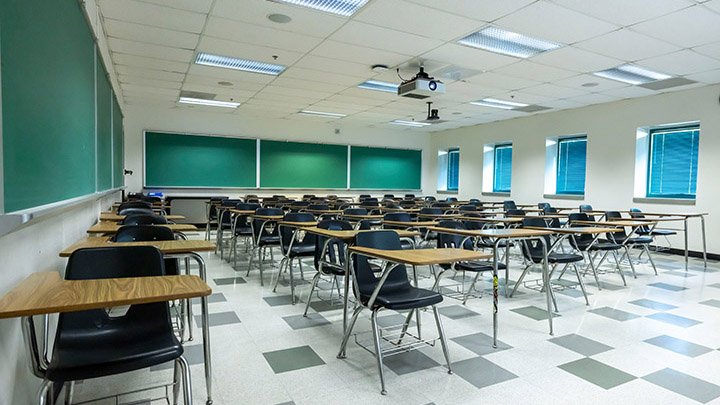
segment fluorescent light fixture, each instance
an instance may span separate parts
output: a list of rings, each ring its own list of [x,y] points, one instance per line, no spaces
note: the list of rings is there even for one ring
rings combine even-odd
[[[302,110],[297,113],[303,115],[318,116],[330,118],[342,118],[347,116],[346,114],[332,113],[326,112],[322,112],[306,110]]]
[[[342,16],[348,17],[355,13],[359,9],[366,4],[370,0],[269,0],[275,2],[292,4]]]
[[[232,69],[256,73],[272,75],[277,75],[283,71],[286,67],[285,66],[255,61],[223,56],[204,53],[200,52],[195,59],[195,64]]]
[[[542,40],[498,28],[493,26],[489,26],[477,32],[460,39],[458,43],[468,46],[482,49],[501,54],[522,58],[528,58],[546,51],[559,48],[563,45],[556,43]]]
[[[656,72],[634,65],[625,65],[593,73],[593,75],[634,85],[638,85],[671,78],[672,76],[665,74]]]
[[[359,88],[396,93],[399,85],[394,83],[385,82],[373,80],[369,80],[362,83],[357,86]]]
[[[236,102],[229,102],[203,99],[187,97],[181,97],[179,100],[180,103],[193,104],[201,105],[222,107],[231,108],[236,108],[241,104]]]
[[[486,98],[484,99],[472,102],[470,104],[481,106],[497,108],[503,109],[510,110],[517,108],[526,107],[529,105],[527,104],[521,103],[490,98]]]
[[[389,124],[406,126],[415,127],[423,127],[431,125],[430,123],[419,122],[411,121],[398,120],[394,120],[394,121],[389,122]]]

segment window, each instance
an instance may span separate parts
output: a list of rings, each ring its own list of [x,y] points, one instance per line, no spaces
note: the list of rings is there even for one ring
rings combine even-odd
[[[494,146],[494,157],[493,180],[493,192],[510,192],[511,188],[512,164],[512,144],[500,144]]]
[[[585,188],[587,145],[587,138],[583,135],[582,137],[562,138],[557,141],[557,149],[556,194],[575,195],[584,195]]]
[[[459,179],[459,148],[451,148],[438,151],[438,191],[458,191]]]
[[[685,127],[663,128],[654,128],[649,130],[649,153],[647,179],[647,197],[666,198],[679,198],[694,199],[696,193],[699,138],[700,133],[699,124]]]

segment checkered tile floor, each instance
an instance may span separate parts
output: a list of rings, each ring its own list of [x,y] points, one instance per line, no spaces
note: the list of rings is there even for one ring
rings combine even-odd
[[[449,345],[454,374],[447,374],[440,345],[389,357],[384,361],[388,395],[381,396],[374,357],[351,340],[344,361],[336,358],[342,334],[342,312],[338,302],[313,300],[308,318],[302,316],[310,285],[298,285],[299,304],[291,305],[289,287],[283,281],[273,294],[271,280],[278,272],[266,266],[264,287],[260,287],[258,270],[253,268],[246,278],[247,261],[244,255],[236,268],[212,253],[206,255],[209,283],[214,292],[209,303],[214,374],[215,404],[334,404],[343,403],[394,404],[442,404],[507,403],[557,404],[568,403],[686,404],[703,403],[720,404],[720,263],[710,262],[705,272],[701,261],[693,259],[686,274],[681,257],[654,253],[659,275],[655,276],[649,264],[637,265],[638,279],[633,279],[629,269],[624,269],[628,284],[625,288],[612,268],[600,275],[601,291],[590,274],[584,277],[591,306],[587,306],[569,271],[556,295],[559,312],[554,314],[555,336],[549,336],[544,295],[521,284],[514,298],[504,298],[501,281],[498,348],[492,348],[492,302],[489,279],[482,280],[483,298],[469,300],[465,306],[455,299],[445,298],[440,310]],[[83,382],[76,387],[75,401],[172,381],[172,366],[168,364],[128,374]],[[186,357],[191,364],[194,402],[204,404],[205,393],[200,328],[195,328],[195,340],[186,344]],[[424,336],[436,334],[432,312],[428,311],[420,315]],[[125,403],[147,404],[158,392],[147,392],[122,398]],[[378,318],[384,326],[400,323],[405,316],[388,310]],[[355,326],[358,333],[370,331],[369,312],[365,311]],[[519,262],[512,261],[510,279],[517,279],[522,268]],[[463,278],[445,280],[446,291],[452,290]],[[311,279],[314,273],[310,260],[304,267],[306,281]],[[330,298],[330,283],[323,284],[322,297]],[[421,285],[428,288],[434,281],[428,277],[421,279]],[[418,268],[419,274],[429,276],[429,268]],[[197,324],[201,307],[194,305]],[[538,272],[529,274],[525,281],[538,277]]]

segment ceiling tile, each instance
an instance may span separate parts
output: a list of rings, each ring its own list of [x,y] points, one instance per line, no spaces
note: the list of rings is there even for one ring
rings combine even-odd
[[[292,88],[269,85],[262,89],[264,94],[275,94],[283,96],[306,97],[316,99],[324,99],[332,95],[334,93],[316,91],[312,91],[303,89],[298,89]]]
[[[635,61],[674,52],[680,49],[679,47],[647,36],[633,31],[626,28],[592,39],[577,44],[577,47],[611,57],[627,61]]]
[[[336,94],[329,97],[326,100],[330,102],[339,103],[351,104],[361,106],[373,107],[382,105],[387,104],[387,101],[361,97],[357,97],[345,95]]]
[[[254,44],[261,44],[268,47],[305,53],[309,51],[319,44],[323,40],[322,38],[285,31],[279,29],[244,23],[239,23],[233,20],[216,17],[209,17],[205,30],[203,35],[239,42]]]
[[[526,35],[532,36],[537,38],[565,44],[570,44],[597,36],[617,29],[617,26],[548,2],[544,1],[534,3],[514,13],[495,21],[495,25]]]
[[[145,93],[154,94],[160,94],[172,96],[179,97],[179,90],[175,89],[160,88],[156,87],[145,86],[130,84],[124,83],[126,84],[121,84],[121,88],[123,91],[131,91],[136,93],[147,94]]]
[[[176,8],[189,11],[200,13],[208,13],[212,4],[213,0],[141,0],[142,2],[151,3],[168,7]]]
[[[701,5],[695,5],[665,16],[644,22],[633,26],[634,29],[649,36],[677,45],[684,47],[694,47],[714,42],[720,37],[720,14],[713,12]]]
[[[376,74],[371,69],[369,65],[358,63],[339,60],[308,54],[298,61],[294,66],[304,68],[327,72],[361,76],[371,76]]]
[[[242,91],[250,93],[254,93],[262,89],[267,84],[246,81],[233,79],[221,78],[192,74],[188,74],[185,79],[185,84],[209,86],[220,89],[226,89],[226,91]],[[219,85],[219,82],[229,82],[233,84],[230,86],[225,86]]]
[[[705,45],[698,47],[692,49],[701,54],[720,60],[720,42],[714,42],[714,43]]]
[[[465,46],[453,43],[448,43],[424,54],[423,57],[477,70],[491,70],[517,62],[519,59],[486,51]]]
[[[198,34],[176,31],[145,25],[110,19],[105,19],[103,22],[105,30],[108,36],[118,38],[166,46],[193,50],[197,45],[199,38]]]
[[[121,75],[117,78],[121,84],[127,83],[130,84],[146,86],[163,88],[176,89],[180,89],[181,85],[181,81],[169,81],[145,78],[132,76],[127,76]]]
[[[335,32],[329,39],[333,40],[376,49],[413,55],[418,55],[423,53],[442,44],[442,41],[423,37],[416,35],[377,26],[355,21],[351,21]]]
[[[299,7],[263,0],[215,0],[215,4],[212,10],[211,15],[264,26],[318,37],[326,37],[343,25],[348,20],[340,17]],[[283,14],[293,18],[291,22],[284,24],[275,23],[269,20],[267,16],[275,13]]]
[[[99,5],[103,17],[126,21],[180,31],[196,33],[202,32],[206,18],[205,14],[192,12],[131,0],[102,0]]]
[[[468,83],[479,86],[489,86],[495,88],[500,88],[508,90],[517,90],[537,85],[542,83],[543,81],[516,77],[506,75],[498,72],[504,72],[501,68],[496,72],[489,72],[478,75],[471,78],[466,81]]]
[[[695,74],[687,76],[688,79],[694,80],[703,83],[709,84],[713,84],[720,83],[720,68],[715,70],[709,71]]]
[[[599,1],[595,0],[552,0],[556,3],[563,6],[580,12],[584,14],[604,20],[622,26],[627,26],[664,15],[692,5],[693,3],[687,0],[603,0]]]
[[[162,59],[179,62],[187,62],[191,60],[193,53],[191,50],[163,46],[115,38],[108,38],[110,49],[115,52],[125,53],[135,55]]]
[[[304,80],[350,86],[356,85],[364,80],[355,76],[349,76],[335,73],[331,73],[318,71],[296,67],[290,67],[282,73],[282,77],[286,77]]]
[[[686,49],[670,54],[639,61],[638,64],[659,72],[677,75],[684,75],[702,72],[720,68],[720,60],[714,59]]]
[[[452,0],[452,5],[448,7],[448,3],[435,0],[409,0],[409,1],[429,7],[474,19],[484,21],[491,21],[511,13],[537,0],[504,0],[500,1],[494,0]]]
[[[601,92],[607,90],[621,88],[629,85],[618,81],[606,79],[596,76],[588,74],[584,74],[556,81],[552,84],[592,92]],[[594,86],[582,86],[585,84],[591,84],[593,83],[597,84]]]
[[[576,72],[544,65],[529,61],[522,61],[511,65],[507,66],[497,70],[500,73],[532,80],[537,80],[545,82],[549,82],[569,77],[576,75]]]
[[[542,103],[557,99],[557,97],[549,97],[527,93],[523,91],[522,92],[514,91],[501,94],[493,97],[502,100],[513,101],[521,103],[532,104],[542,104]],[[497,110],[496,108],[492,108],[492,110]]]
[[[573,97],[590,94],[590,91],[581,90],[573,88],[559,86],[552,84],[546,83],[538,86],[523,89],[523,91],[531,94],[544,96],[556,99]]]
[[[203,52],[238,58],[277,64],[285,66],[290,66],[302,57],[303,53],[266,47],[261,44],[251,44],[243,43],[210,37],[202,37],[197,49],[199,52]],[[272,57],[277,55],[277,59]]]
[[[188,75],[193,75],[204,76],[209,78],[213,78],[215,83],[219,81],[227,81],[231,82],[235,85],[238,85],[246,83],[267,84],[273,81],[277,76],[254,73],[230,69],[214,67],[192,64],[188,71]]]
[[[185,73],[188,69],[189,63],[176,62],[160,59],[144,57],[122,53],[118,53],[113,49],[112,58],[116,65],[124,65],[143,68]]]
[[[655,94],[659,94],[655,91],[636,86],[628,86],[621,88],[608,90],[599,93],[611,96],[621,98],[631,98],[647,96]]]
[[[718,13],[720,13],[720,0],[710,0],[712,1],[707,1],[703,3],[704,6],[709,8],[714,11]]]
[[[385,92],[359,88],[353,86],[346,89],[337,93],[340,95],[345,95],[353,97],[369,98],[378,101],[386,102],[390,102],[396,100],[399,96],[395,93]]]
[[[593,93],[581,96],[568,98],[569,101],[573,101],[588,105],[616,101],[620,99],[619,97],[608,95],[610,94]]]
[[[245,100],[254,96],[258,92],[256,91],[244,90],[231,87],[220,87],[216,85],[215,86],[201,83],[194,83],[185,81],[181,90],[203,92],[213,94],[220,96],[232,97],[238,100]]]
[[[288,87],[286,88],[298,89],[331,93],[336,93],[348,88],[348,86],[321,82],[298,79],[281,75],[271,82],[273,86]]]
[[[369,67],[375,64],[384,64],[392,67],[400,64],[406,61],[412,57],[411,55],[396,53],[363,47],[335,41],[326,40],[313,50],[311,54],[328,58],[363,64]]]
[[[461,37],[480,28],[481,22],[460,16],[451,14],[441,10],[426,7],[400,0],[374,0],[360,10],[352,19],[397,30],[446,41]]]
[[[565,99],[561,99],[559,100],[549,101],[542,104],[547,107],[551,107],[557,109],[569,109],[581,107],[587,104]]]
[[[571,46],[561,48],[542,53],[532,58],[532,61],[551,66],[571,70],[580,73],[585,73],[603,70],[623,64],[621,60],[604,56]]]
[[[181,82],[186,75],[182,73],[163,71],[165,70],[147,69],[124,65],[115,65],[115,71],[120,75],[139,77],[149,79],[176,81]]]

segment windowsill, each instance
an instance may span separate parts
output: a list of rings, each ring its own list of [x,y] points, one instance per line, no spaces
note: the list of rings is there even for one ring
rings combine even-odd
[[[661,204],[676,205],[696,205],[696,199],[672,198],[645,197],[634,197],[632,202],[639,203]]]
[[[585,195],[568,194],[543,194],[543,197],[547,199],[553,199],[572,200],[583,200],[585,199]]]
[[[448,190],[436,190],[437,194],[444,194],[457,195],[458,193],[458,191]]]
[[[509,192],[489,192],[483,191],[481,194],[481,195],[486,196],[502,196],[507,197],[511,196],[511,193]]]

